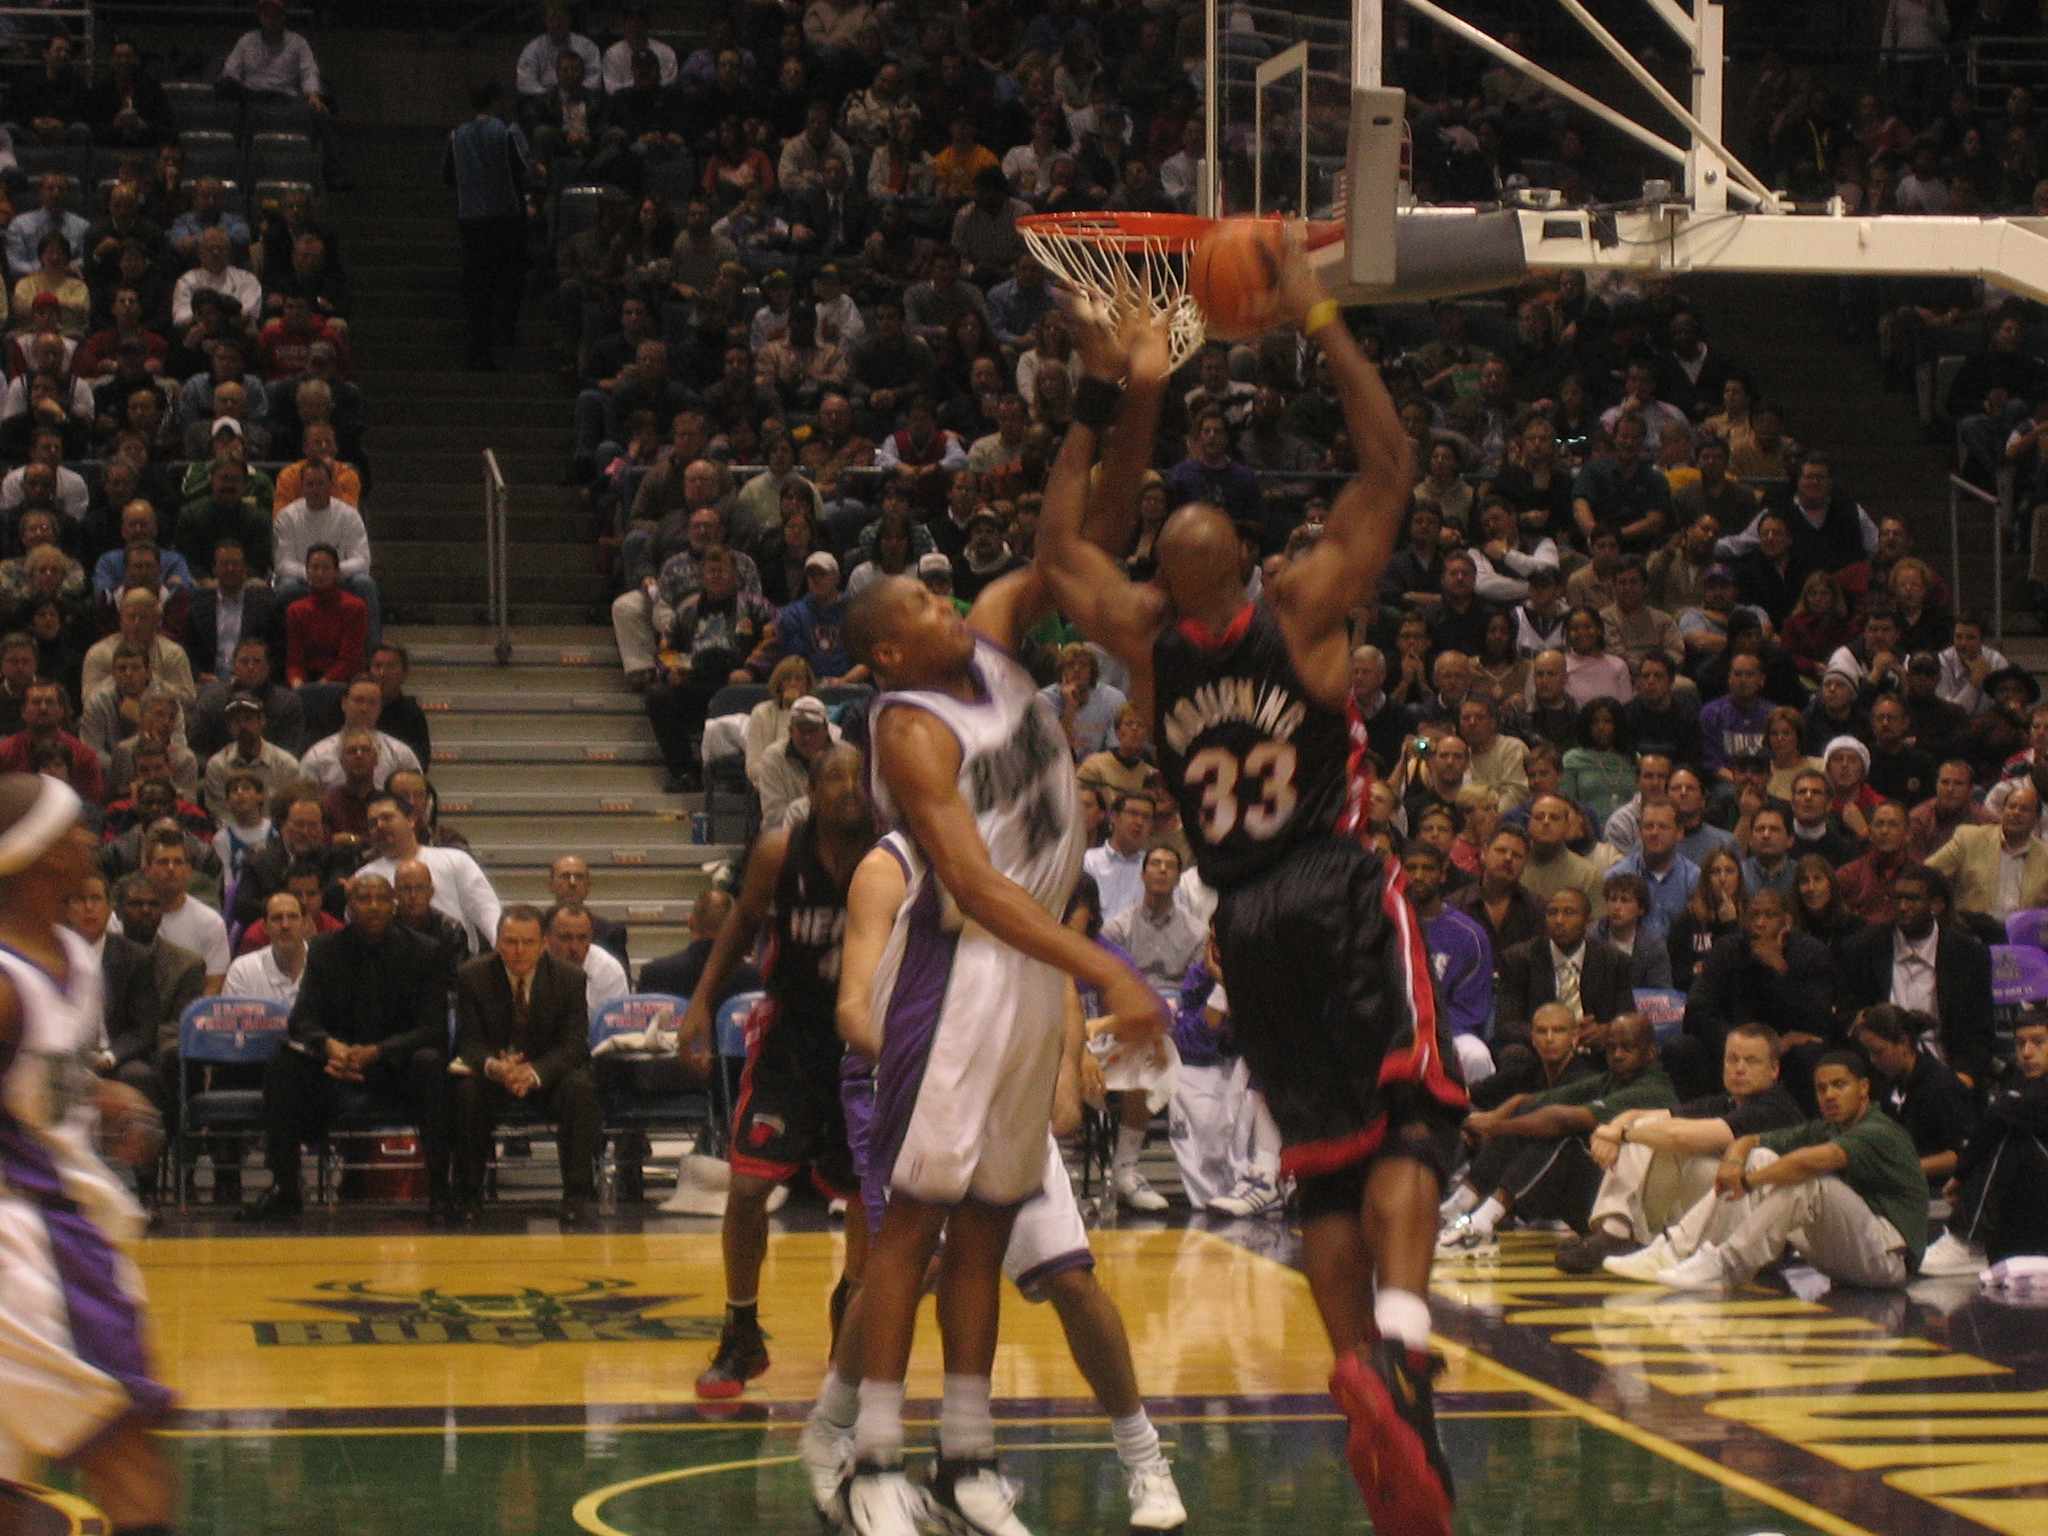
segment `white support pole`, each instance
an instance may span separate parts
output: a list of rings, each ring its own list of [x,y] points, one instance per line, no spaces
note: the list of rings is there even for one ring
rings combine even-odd
[[[1724,131],[1725,12],[1719,0],[1695,0],[1697,31],[1689,41],[1693,57],[1692,82],[1692,105],[1696,115],[1717,141]],[[1726,212],[1728,165],[1706,144],[1696,139],[1692,145],[1687,191],[1696,214],[1712,215]]]
[[[1478,28],[1429,0],[1402,0],[1405,4],[1432,22],[1519,71],[1628,136],[1682,167],[1687,161],[1687,151],[1638,124],[1561,77],[1536,64]]]
[[[1751,191],[1765,209],[1776,214],[1787,211],[1776,195],[1746,168],[1721,144],[1718,134],[1710,132],[1692,111],[1676,99],[1591,13],[1580,0],[1558,0],[1561,5],[1651,96],[1693,134],[1695,141],[1719,157],[1736,180]]]
[[[1218,8],[1223,0],[1205,0],[1205,106],[1204,110],[1205,152],[1198,210],[1203,216],[1220,217],[1222,213],[1219,192],[1219,118],[1221,53],[1220,49]]]
[[[1351,57],[1351,81],[1354,88],[1372,89],[1382,85],[1384,46],[1383,34],[1384,18],[1382,0],[1352,0]]]

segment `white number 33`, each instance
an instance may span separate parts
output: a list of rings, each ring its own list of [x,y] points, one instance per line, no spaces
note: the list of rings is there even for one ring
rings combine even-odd
[[[1298,754],[1291,744],[1267,740],[1254,746],[1242,759],[1227,749],[1211,746],[1199,751],[1184,769],[1185,782],[1204,786],[1199,829],[1210,844],[1221,844],[1239,825],[1248,836],[1259,839],[1272,837],[1290,818],[1298,799],[1294,781]]]

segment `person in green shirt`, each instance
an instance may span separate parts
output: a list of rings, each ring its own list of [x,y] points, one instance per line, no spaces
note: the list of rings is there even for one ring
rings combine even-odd
[[[1465,1136],[1479,1145],[1464,1179],[1442,1209],[1447,1221],[1438,1240],[1439,1253],[1474,1252],[1491,1246],[1499,1222],[1512,1212],[1526,1219],[1561,1219],[1583,1231],[1603,1176],[1588,1150],[1587,1139],[1601,1124],[1630,1109],[1674,1108],[1678,1101],[1671,1083],[1657,1063],[1655,1028],[1640,1013],[1622,1013],[1606,1028],[1606,1072],[1509,1099],[1495,1110],[1475,1112],[1466,1119]]]
[[[1680,1290],[1711,1290],[1744,1284],[1791,1245],[1806,1262],[1839,1283],[1875,1288],[1901,1287],[1918,1268],[1926,1239],[1927,1189],[1918,1154],[1907,1131],[1874,1104],[1871,1065],[1859,1051],[1833,1050],[1815,1066],[1814,1088],[1823,1117],[1785,1129],[1741,1137],[1731,1143],[1716,1174],[1716,1188],[1647,1248],[1605,1261],[1608,1271]]]

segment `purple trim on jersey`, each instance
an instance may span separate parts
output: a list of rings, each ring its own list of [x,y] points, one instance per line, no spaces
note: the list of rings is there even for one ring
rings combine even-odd
[[[120,1284],[121,1259],[100,1229],[65,1196],[57,1169],[39,1140],[4,1111],[0,1111],[0,1167],[4,1167],[7,1186],[39,1206],[66,1306],[75,1357],[117,1381],[128,1394],[135,1412],[154,1418],[166,1410],[171,1402],[170,1390],[150,1377],[139,1312]]]
[[[908,915],[905,948],[885,1016],[883,1049],[875,1070],[875,1104],[870,1138],[871,1180],[864,1180],[864,1197],[871,1184],[885,1194],[921,1088],[923,1073],[948,990],[958,934],[945,932],[940,925],[940,894],[937,879],[926,880]]]
[[[841,1063],[841,1097],[852,1171],[862,1198],[864,1214],[871,1235],[879,1233],[886,1200],[886,1181],[873,1178],[869,1154],[871,1145],[875,1097],[874,1066],[855,1052],[848,1051]]]
[[[1490,942],[1482,926],[1458,910],[1445,905],[1436,917],[1423,922],[1424,937],[1451,1033],[1486,1039],[1493,1006],[1493,965]]]
[[[1041,1298],[1034,1294],[1045,1282],[1060,1274],[1083,1268],[1092,1269],[1096,1262],[1091,1250],[1085,1246],[1041,1262],[1017,1277],[1014,1284],[1027,1300],[1035,1301]]]
[[[40,962],[5,942],[0,942],[0,951],[20,961],[45,978],[67,1003],[76,1003],[71,991],[79,979],[78,967],[67,967],[67,975],[61,979]]]

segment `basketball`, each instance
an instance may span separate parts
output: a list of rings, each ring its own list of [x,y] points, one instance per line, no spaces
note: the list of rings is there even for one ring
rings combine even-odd
[[[1277,324],[1277,283],[1284,254],[1282,226],[1278,220],[1244,218],[1223,220],[1198,245],[1188,265],[1188,291],[1204,315],[1209,336],[1232,342],[1258,335]]]

